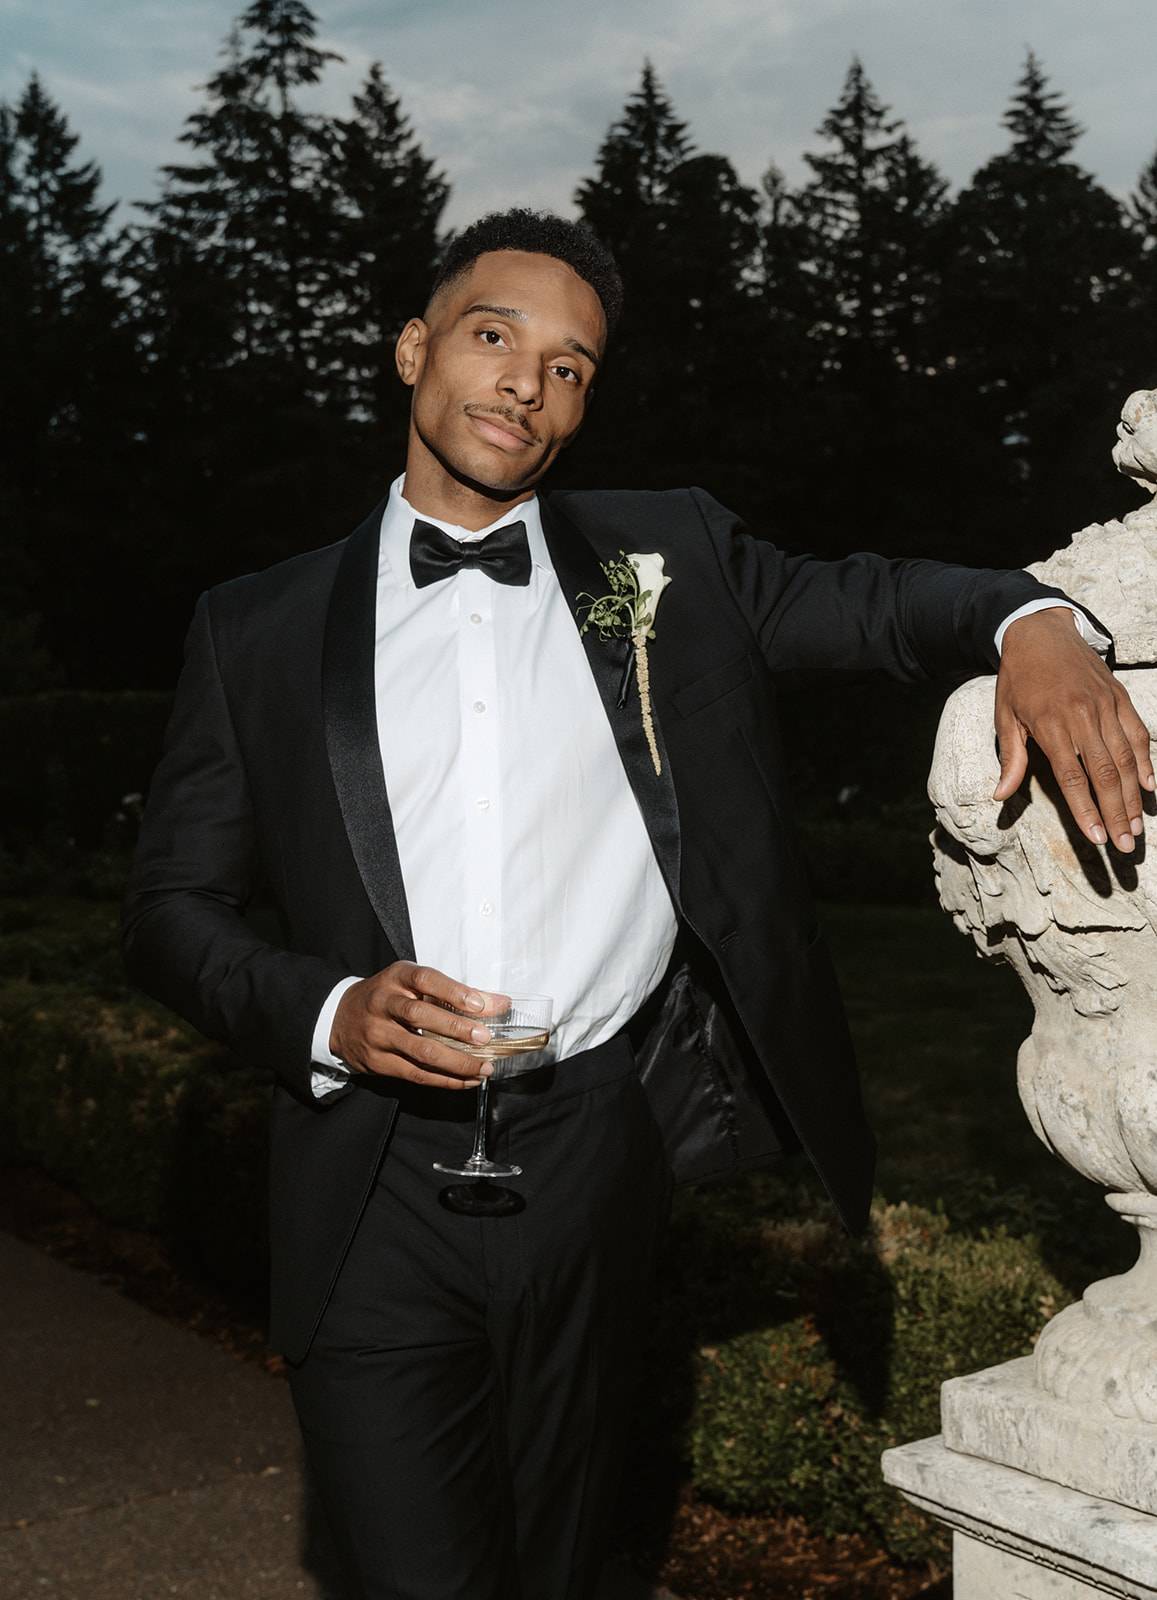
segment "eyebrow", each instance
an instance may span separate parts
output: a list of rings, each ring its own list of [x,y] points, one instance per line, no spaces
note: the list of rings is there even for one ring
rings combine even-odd
[[[482,313],[525,323],[529,320],[527,313],[521,309],[485,303],[474,303],[463,312],[460,319],[475,313]],[[562,342],[564,346],[583,356],[596,368],[599,364],[597,356],[587,347],[577,339],[567,336]]]

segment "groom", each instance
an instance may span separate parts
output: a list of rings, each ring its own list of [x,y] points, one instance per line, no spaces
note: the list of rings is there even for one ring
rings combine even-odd
[[[996,670],[1002,798],[1023,780],[1029,735],[1047,754],[1081,830],[1097,843],[1130,852],[1153,776],[1143,724],[1095,651],[1097,624],[1028,576],[858,555],[836,564],[782,554],[701,491],[537,494],[538,483],[583,425],[621,303],[614,261],[581,225],[518,211],[481,219],[452,244],[425,310],[399,336],[396,367],[412,398],[406,470],[351,538],[209,591],[197,605],[164,756],[153,784],[126,906],[125,949],[133,978],[200,1028],[275,1074],[271,1171],[273,1342],[287,1354],[308,1456],[346,1565],[350,1595],[365,1600],[589,1600],[597,1581],[654,1251],[671,1181],[734,1173],[802,1145],[850,1228],[865,1225],[874,1165],[846,1029],[791,824],[774,711],[775,675],[798,668],[881,669],[906,680]],[[495,1094],[495,1151],[522,1167],[520,1212],[478,1219],[446,1210],[433,1163],[466,1154],[479,1064],[431,1035],[480,1044],[504,993],[551,994],[557,1025],[545,1062]],[[668,578],[648,652],[658,762],[648,745],[628,643],[575,625],[622,552],[662,555]]]

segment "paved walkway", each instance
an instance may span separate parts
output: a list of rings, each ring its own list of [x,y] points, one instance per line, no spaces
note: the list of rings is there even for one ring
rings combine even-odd
[[[0,1366],[4,1387],[0,1415],[0,1594],[8,1600],[279,1600],[341,1600],[318,1519],[303,1486],[298,1445],[287,1386],[7,1235],[0,1234]],[[621,1574],[609,1573],[600,1600],[672,1600]]]

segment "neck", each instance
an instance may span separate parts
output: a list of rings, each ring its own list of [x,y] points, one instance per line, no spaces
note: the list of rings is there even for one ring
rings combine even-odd
[[[506,491],[494,490],[454,476],[411,434],[402,489],[405,499],[418,513],[473,531],[486,527],[500,516],[512,505],[530,500],[536,492],[534,487]]]

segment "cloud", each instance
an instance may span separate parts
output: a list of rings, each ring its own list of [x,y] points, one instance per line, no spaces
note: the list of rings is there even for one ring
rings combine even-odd
[[[836,96],[852,54],[859,52],[882,97],[905,119],[923,151],[957,184],[1006,142],[999,121],[1029,40],[1089,131],[1077,155],[1112,188],[1126,191],[1157,140],[1146,53],[1119,48],[1135,29],[1136,0],[1019,0],[956,0],[950,5],[918,0],[677,0],[504,0],[495,8],[463,0],[317,0],[323,44],[345,56],[309,98],[320,109],[343,114],[373,60],[379,59],[426,149],[454,185],[448,219],[458,224],[481,209],[516,201],[568,209],[575,184],[592,170],[597,149],[649,56],[698,148],[726,153],[752,184],[774,158],[793,182],[804,177],[803,152],[816,146],[815,128]],[[180,154],[177,138],[242,0],[40,0],[0,0],[6,47],[0,69],[0,95],[12,97],[35,65],[82,137],[82,150],[103,164],[109,193],[146,198],[155,189],[156,167]]]

